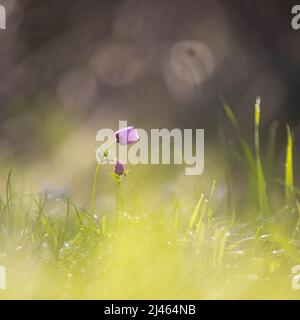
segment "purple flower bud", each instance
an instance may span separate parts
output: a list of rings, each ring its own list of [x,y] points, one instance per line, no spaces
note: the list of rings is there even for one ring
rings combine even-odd
[[[117,174],[119,176],[123,175],[125,170],[125,168],[123,164],[118,160],[116,163],[115,168],[115,174]]]
[[[122,145],[132,144],[136,142],[140,139],[137,130],[133,128],[135,127],[130,126],[132,127],[123,128],[115,132],[117,142]]]

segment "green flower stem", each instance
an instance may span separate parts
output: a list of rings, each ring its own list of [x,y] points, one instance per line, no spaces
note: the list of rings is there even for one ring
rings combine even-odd
[[[121,181],[118,181],[117,184],[117,189],[118,205],[118,213],[122,212],[123,210],[123,204],[121,190]]]
[[[102,163],[104,157],[102,157],[97,166],[96,169],[94,177],[92,193],[91,200],[91,211],[94,215],[95,209],[95,198],[97,182],[98,177]]]
[[[117,140],[115,140],[111,142],[111,143],[108,147],[104,152],[96,168],[93,183],[93,185],[91,199],[91,211],[93,215],[95,212],[95,201],[97,182],[100,170],[102,164],[104,159],[108,156],[109,151],[112,146],[116,141]]]

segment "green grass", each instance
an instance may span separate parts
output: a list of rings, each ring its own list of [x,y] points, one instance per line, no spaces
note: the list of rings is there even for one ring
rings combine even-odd
[[[215,147],[205,152],[207,161],[204,175],[196,177],[183,176],[182,171],[172,168],[135,166],[121,183],[122,197],[116,195],[115,209],[102,209],[100,201],[94,201],[86,208],[81,208],[70,199],[48,199],[44,194],[28,194],[18,191],[18,184],[14,182],[15,172],[8,171],[0,202],[0,265],[5,265],[7,272],[7,290],[0,292],[0,298],[104,299],[167,299],[197,299],[300,298],[300,292],[291,288],[291,268],[300,262],[300,207],[298,197],[299,193],[294,184],[293,161],[293,140],[291,130],[287,129],[287,146],[283,185],[277,182],[275,176],[282,180],[281,174],[274,172],[276,127],[271,126],[268,146],[264,148],[261,144],[259,131],[261,114],[260,99],[256,101],[254,113],[254,144],[248,143],[241,133],[238,122],[229,106],[224,103],[224,109],[238,141],[233,145],[227,145],[227,139],[223,140],[223,149]],[[115,183],[108,175],[102,174],[102,167],[97,183],[102,186],[99,190],[93,187],[94,198],[100,197],[106,185],[109,190]],[[91,190],[84,190],[88,200]]]

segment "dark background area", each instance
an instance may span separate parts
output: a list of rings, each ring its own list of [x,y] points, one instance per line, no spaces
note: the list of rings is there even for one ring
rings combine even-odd
[[[291,10],[296,1],[196,0],[126,0],[120,1],[82,0],[8,0],[0,1],[7,9],[7,31],[0,31],[0,149],[9,146],[14,154],[26,152],[27,145],[40,152],[45,145],[45,137],[42,133],[48,119],[54,118],[54,129],[60,133],[54,143],[70,133],[69,122],[79,126],[93,119],[99,119],[99,126],[117,125],[118,120],[127,120],[139,127],[154,128],[164,127],[205,128],[210,138],[217,134],[216,126],[223,113],[219,98],[224,97],[234,110],[245,132],[252,132],[253,120],[253,106],[257,95],[262,97],[262,121],[266,129],[275,118],[283,127],[288,122],[297,133],[300,116],[300,83],[299,79],[300,59],[300,32],[291,28]]]

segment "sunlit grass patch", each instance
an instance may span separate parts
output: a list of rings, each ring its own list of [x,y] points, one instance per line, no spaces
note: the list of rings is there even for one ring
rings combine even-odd
[[[239,146],[234,145],[235,153],[227,146],[232,161],[227,163],[228,156],[217,151],[215,159],[211,153],[204,175],[197,177],[187,177],[178,169],[151,167],[133,167],[127,177],[123,176],[123,169],[114,172],[122,174],[122,182],[116,175],[112,180],[109,174],[96,174],[99,190],[94,185],[92,203],[83,208],[68,197],[57,199],[43,193],[33,194],[20,191],[13,172],[6,172],[6,181],[3,185],[0,206],[0,265],[5,265],[7,272],[7,290],[0,292],[0,298],[137,299],[168,299],[299,298],[299,293],[291,287],[292,267],[300,263],[300,243],[299,234],[300,208],[297,190],[294,183],[293,160],[293,135],[288,128],[283,185],[275,183],[273,170],[275,134],[272,127],[267,152],[261,147],[259,130],[261,113],[260,103],[257,99],[254,114],[254,145],[249,144],[241,134],[238,122],[229,106],[225,104],[225,111],[237,135]],[[116,199],[110,207],[104,208],[101,196],[105,189],[114,191]],[[83,190],[89,198],[91,190]],[[236,172],[228,170],[232,164]]]

